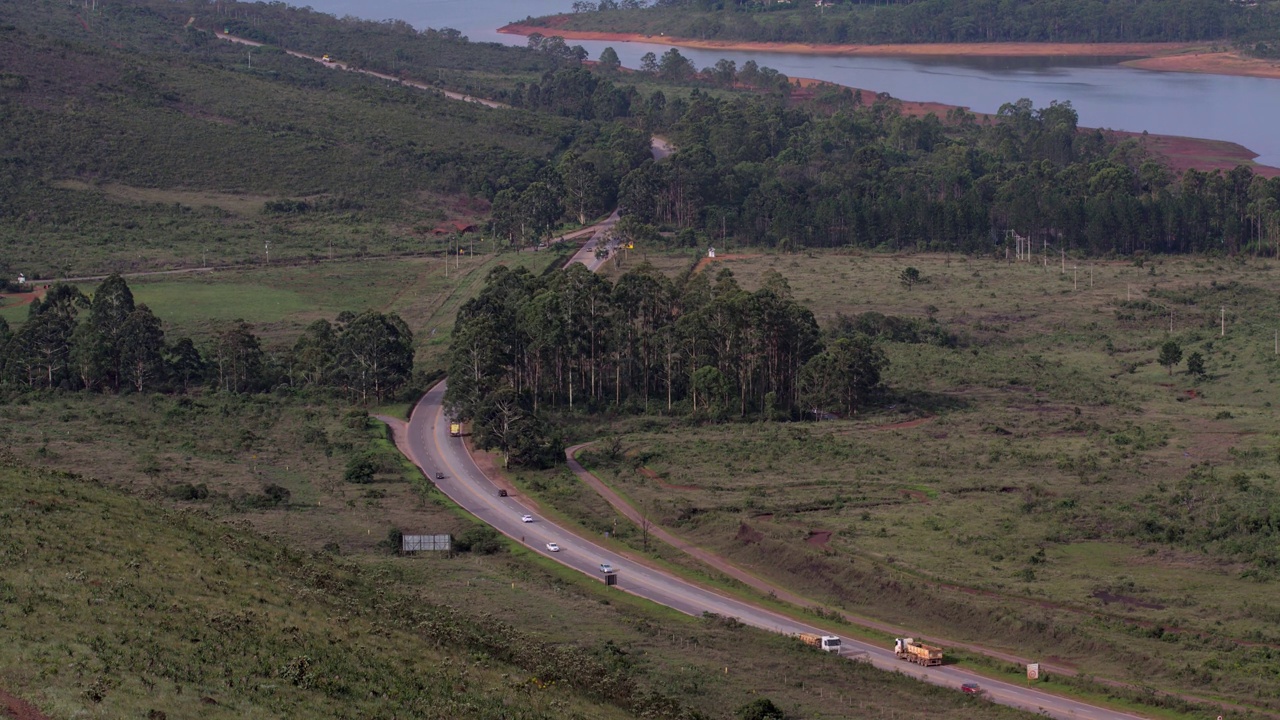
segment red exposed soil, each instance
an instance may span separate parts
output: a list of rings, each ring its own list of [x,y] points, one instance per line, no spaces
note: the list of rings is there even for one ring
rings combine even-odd
[[[827,548],[833,531],[817,530],[811,530],[806,540],[807,544]]]
[[[0,307],[21,307],[31,304],[35,299],[43,298],[46,292],[46,287],[42,286],[32,292],[8,294],[0,294],[0,299],[4,300],[0,303]]]
[[[48,716],[44,715],[33,706],[19,698],[0,689],[0,715],[18,720],[49,720]]]
[[[1051,56],[1148,58],[1192,50],[1197,46],[1191,43],[942,43],[855,45],[701,40],[643,34],[568,30],[563,28],[568,16],[555,16],[546,19],[546,26],[533,26],[514,23],[498,29],[499,33],[525,35],[536,33],[544,35],[554,34],[567,39],[650,43],[704,49],[840,56],[965,56],[1042,57]]]
[[[760,257],[763,255],[759,253],[754,253],[750,254],[724,254],[713,257],[705,257],[701,259],[694,269],[694,273],[699,273],[714,261],[731,260],[746,259]]]

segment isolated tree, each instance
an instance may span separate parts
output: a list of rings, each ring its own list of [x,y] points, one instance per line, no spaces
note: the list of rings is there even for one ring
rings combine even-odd
[[[1192,375],[1200,379],[1204,379],[1207,374],[1203,355],[1197,351],[1190,354],[1187,358],[1187,372]]]
[[[608,74],[616,73],[620,69],[621,65],[620,59],[615,50],[611,47],[606,47],[600,53],[597,64],[597,68],[602,72]]]
[[[87,353],[101,355],[106,367],[106,381],[118,391],[125,373],[122,360],[123,344],[121,337],[125,323],[135,309],[135,301],[127,282],[118,274],[113,274],[102,281],[94,293],[89,308],[89,323],[96,332],[96,338],[103,346]]]
[[[1179,344],[1173,340],[1168,340],[1161,347],[1157,361],[1161,365],[1166,367],[1170,375],[1172,375],[1173,368],[1181,362],[1183,356],[1183,352]]]
[[[899,279],[902,285],[908,289],[911,289],[923,279],[919,270],[913,267],[909,266],[900,273]]]

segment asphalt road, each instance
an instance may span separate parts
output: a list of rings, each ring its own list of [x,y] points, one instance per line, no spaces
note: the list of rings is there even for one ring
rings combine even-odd
[[[439,383],[420,400],[406,429],[401,446],[430,479],[443,472],[444,478],[433,480],[438,488],[465,509],[509,537],[542,554],[604,583],[599,564],[609,562],[618,573],[617,590],[639,596],[696,617],[710,611],[758,628],[783,634],[814,633],[839,636],[840,632],[813,626],[739,599],[726,596],[602,547],[591,539],[577,535],[543,519],[509,487],[509,497],[498,497],[499,486],[476,465],[460,438],[450,437],[448,422],[441,405],[446,383]],[[1098,707],[1013,684],[981,677],[952,666],[925,668],[898,660],[889,648],[843,637],[842,656],[868,662],[881,669],[900,672],[930,683],[958,689],[963,682],[979,682],[991,701],[1065,720],[1133,720],[1142,716]],[[554,554],[546,550],[547,542],[556,542],[562,549]],[[534,514],[535,523],[522,523],[523,514]]]

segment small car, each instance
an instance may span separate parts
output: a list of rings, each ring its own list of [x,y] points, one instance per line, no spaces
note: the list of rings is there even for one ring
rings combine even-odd
[[[522,515],[522,523],[530,523],[534,522],[533,516],[529,514]]]
[[[444,479],[444,476],[445,477],[443,472],[437,471],[435,474],[435,478],[438,479]]]
[[[600,563],[599,568],[602,573],[608,574],[614,572],[614,568],[608,563]]]
[[[504,489],[500,489],[498,492],[498,496],[501,497],[508,497],[508,492]]]
[[[962,692],[969,695],[978,695],[983,692],[982,688],[976,683],[964,683],[961,687]]]
[[[556,542],[550,542],[546,544],[547,551],[552,552],[559,552],[560,548]]]

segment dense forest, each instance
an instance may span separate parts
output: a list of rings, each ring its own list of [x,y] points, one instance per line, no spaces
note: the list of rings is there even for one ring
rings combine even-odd
[[[786,278],[773,272],[754,293],[740,288],[731,271],[723,270],[713,279],[692,269],[674,281],[645,263],[613,283],[576,264],[542,278],[500,267],[491,273],[482,292],[462,308],[453,334],[446,401],[455,417],[474,420],[478,443],[502,449],[514,463],[537,465],[558,461],[561,447],[544,419],[547,409],[638,412],[657,411],[711,419],[750,415],[774,419],[856,413],[876,396],[887,360],[873,338],[887,333],[904,342],[950,343],[955,341],[932,322],[880,317],[847,318],[824,337],[810,311],[795,301]]]
[[[1280,236],[1280,181],[1261,178],[1244,166],[1225,174],[1188,170],[1179,177],[1132,140],[1116,142],[1102,132],[1080,130],[1075,111],[1065,103],[1037,109],[1028,101],[1005,104],[995,122],[982,122],[960,109],[944,118],[907,116],[895,111],[891,100],[862,105],[837,92],[832,99],[845,104],[829,116],[783,107],[698,97],[672,129],[682,151],[668,164],[646,164],[623,179],[621,205],[645,221],[695,228],[714,238],[726,233],[754,242],[788,246],[853,246],[947,250],[978,250],[999,245],[1009,230],[1069,250],[1097,253],[1242,251],[1273,254]]]
[[[860,43],[1019,42],[1152,42],[1233,40],[1248,44],[1275,39],[1280,32],[1280,5],[1275,2],[1233,2],[1229,0],[1122,0],[1118,2],[1064,2],[1060,0],[828,0],[818,3],[765,0],[656,0],[647,10],[623,9],[611,1],[574,3],[575,14],[556,24],[565,29],[648,33],[690,38],[768,42]]]
[[[268,354],[248,324],[240,320],[226,325],[203,350],[188,337],[167,341],[159,318],[144,304],[136,304],[126,281],[116,274],[105,279],[90,298],[73,285],[55,284],[30,306],[29,317],[16,332],[0,317],[0,389],[17,392],[47,389],[96,392],[188,392],[201,387],[229,393],[263,392],[279,387],[329,389],[351,400],[365,403],[392,397],[413,379],[413,333],[398,315],[373,312],[339,314],[336,324],[317,319],[289,352],[279,357]]]

